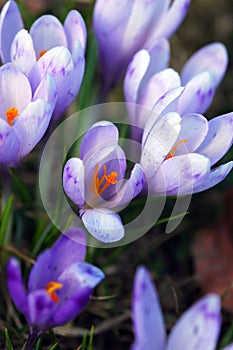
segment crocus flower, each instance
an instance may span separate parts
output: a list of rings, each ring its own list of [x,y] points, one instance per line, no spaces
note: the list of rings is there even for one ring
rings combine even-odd
[[[103,272],[98,268],[90,264],[83,261],[86,253],[86,238],[84,232],[77,228],[71,228],[63,234],[61,238],[49,249],[46,250],[39,255],[29,275],[27,291],[25,289],[18,260],[13,257],[9,259],[7,267],[7,282],[9,291],[15,305],[25,316],[29,326],[30,333],[35,339],[45,331],[53,327],[64,324],[72,319],[80,313],[86,306],[90,299],[90,295],[93,289],[104,277]]]
[[[99,57],[105,89],[108,89],[115,85],[116,81],[122,76],[128,65],[132,57],[139,49],[143,48],[148,49],[153,51],[153,47],[158,39],[162,37],[168,38],[176,31],[186,14],[189,7],[190,0],[175,0],[170,6],[170,1],[165,0],[154,0],[150,1],[144,0],[123,0],[119,1],[111,0],[106,2],[105,0],[97,0],[94,10],[94,29],[99,47]]]
[[[52,77],[48,72],[44,77],[33,95],[30,84],[24,73],[11,62],[0,67],[0,125],[0,164],[8,165],[15,165],[21,161],[31,151],[44,135],[49,125],[56,101],[57,94],[56,85]]]
[[[78,207],[80,216],[86,228],[94,237],[103,242],[112,242],[120,240],[124,235],[124,228],[119,215],[113,211],[113,208],[122,206],[130,202],[142,189],[144,182],[144,175],[140,165],[136,163],[128,180],[123,181],[126,169],[126,161],[124,152],[118,144],[118,130],[116,126],[110,122],[103,121],[95,124],[89,129],[83,138],[80,147],[80,158],[70,158],[65,165],[63,173],[63,186],[66,194]]]
[[[18,7],[14,1],[10,0],[3,7],[0,18],[0,48],[1,58],[4,63],[11,61],[18,66],[28,77],[31,83],[33,92],[35,91],[46,72],[50,72],[56,81],[58,92],[58,97],[53,116],[53,121],[56,121],[77,95],[83,78],[85,62],[84,58],[84,54],[86,43],[86,27],[81,15],[75,10],[70,11],[66,18],[63,26],[55,16],[49,15],[45,15],[37,19],[33,24],[29,32],[24,29],[21,16]]]
[[[140,105],[154,111],[154,113],[161,113],[158,109],[153,108],[159,99],[165,106],[166,100],[163,96],[170,90],[183,86],[185,90],[175,90],[177,101],[176,107],[172,112],[177,112],[182,116],[192,113],[205,113],[212,101],[216,88],[220,83],[226,71],[228,61],[228,57],[226,49],[224,45],[220,43],[214,43],[204,46],[188,59],[181,72],[180,76],[174,69],[168,68],[169,55],[169,44],[163,39],[158,41],[153,54],[144,49],[137,52],[128,67],[124,82],[124,90],[126,103],[130,103],[128,107],[131,124],[143,129],[149,114],[135,105]],[[133,135],[134,138],[140,138],[142,131],[139,136]],[[131,131],[135,132],[136,128]]]
[[[162,313],[158,298],[158,294],[145,267],[139,267],[136,273],[134,285],[132,308],[135,338],[135,343],[131,346],[131,350],[142,350],[146,349],[155,350],[212,350],[216,348],[221,326],[221,302],[219,296],[215,294],[210,294],[200,299],[183,314],[172,329],[168,337],[166,337],[165,327]],[[222,349],[225,350],[233,350],[233,343]]]

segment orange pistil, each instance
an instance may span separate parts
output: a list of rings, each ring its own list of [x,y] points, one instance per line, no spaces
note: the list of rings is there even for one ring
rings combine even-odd
[[[7,121],[10,126],[12,126],[14,119],[19,116],[18,110],[17,108],[13,106],[14,107],[12,107],[8,109],[7,110],[5,114],[6,118],[7,116]]]
[[[117,172],[114,171],[107,175],[107,168],[105,165],[103,166],[104,170],[104,172],[103,176],[99,179],[98,174],[99,169],[98,164],[96,164],[95,169],[95,171],[92,179],[92,183],[89,190],[91,192],[95,192],[96,200],[110,185],[114,185],[118,183],[117,179],[116,179],[118,175]]]
[[[63,286],[62,284],[57,282],[52,281],[48,283],[47,284],[45,288],[46,291],[51,298],[54,303],[57,303],[59,300],[59,298],[55,292],[57,290],[62,288]]]
[[[179,146],[179,145],[183,143],[188,142],[188,139],[183,139],[185,140],[181,140],[176,143],[172,148],[166,157],[165,160],[167,160],[173,157],[176,150]]]
[[[47,51],[48,50],[42,50],[39,54],[37,58],[37,62]]]

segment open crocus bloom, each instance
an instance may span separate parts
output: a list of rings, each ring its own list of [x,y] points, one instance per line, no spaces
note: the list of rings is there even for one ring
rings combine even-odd
[[[17,5],[13,0],[9,0],[5,5],[2,10],[0,18],[0,46],[1,58],[4,63],[11,61],[19,67],[28,76],[32,86],[32,90],[35,91],[46,72],[50,72],[56,81],[58,92],[58,97],[54,112],[53,119],[55,121],[76,97],[80,88],[84,72],[85,63],[84,54],[86,43],[86,29],[85,24],[80,14],[75,10],[70,11],[66,18],[63,26],[55,16],[49,15],[45,15],[37,19],[32,26],[29,33],[23,28],[22,19]]]
[[[169,0],[154,0],[150,1],[144,0],[124,0],[119,2],[114,0],[107,1],[103,0],[97,0],[94,11],[94,29],[99,47],[99,57],[105,89],[111,88],[123,74],[133,55],[141,48],[152,49],[157,39],[163,37],[168,38],[176,31],[186,14],[189,7],[190,0],[175,0],[171,5]]]
[[[110,122],[103,121],[95,124],[89,129],[82,140],[80,147],[80,158],[70,158],[65,165],[63,173],[63,185],[66,195],[78,206],[80,216],[87,230],[98,240],[108,243],[120,240],[124,235],[124,228],[119,215],[113,211],[113,208],[125,205],[138,195],[142,189],[144,184],[144,175],[140,165],[136,163],[128,180],[124,180],[126,168],[126,160],[125,155],[122,149],[118,144],[118,130],[116,126]]]
[[[145,267],[139,267],[136,273],[134,285],[132,308],[135,338],[135,343],[131,346],[131,350],[142,350],[146,349],[155,350],[213,350],[216,348],[221,326],[221,302],[219,296],[214,294],[210,294],[202,298],[198,301],[183,314],[172,329],[168,337],[166,337],[164,321],[156,290]],[[222,350],[233,350],[233,342],[232,344]]]
[[[161,114],[157,106],[161,104],[163,108],[171,102],[168,97],[164,98],[169,91],[176,88],[176,100],[174,96],[172,102],[176,101],[176,108],[171,111],[177,112],[182,116],[192,113],[205,113],[212,101],[216,89],[223,77],[225,73],[228,61],[228,57],[226,49],[224,45],[220,43],[213,43],[203,47],[199,50],[187,61],[182,70],[180,75],[172,69],[168,67],[169,55],[169,43],[164,39],[160,39],[153,49],[153,53],[144,49],[137,52],[128,67],[124,82],[125,102],[135,104],[128,107],[131,124],[143,129],[149,114],[135,105],[141,105],[151,110],[153,109],[154,113]],[[133,135],[136,138],[140,138],[141,132],[139,136]],[[161,103],[154,107],[159,100]],[[179,87],[184,86],[183,90]]]
[[[56,101],[57,94],[56,85],[52,77],[48,72],[44,77],[33,95],[30,84],[23,72],[12,63],[4,64],[0,69],[0,141],[1,145],[0,150],[0,164],[11,165],[15,165],[21,161],[35,146],[41,139],[45,133],[49,125]]]
[[[190,114],[181,118],[177,112],[169,112],[165,115],[161,114],[158,118],[156,114],[151,116],[146,124],[142,139],[142,143],[141,164],[147,180],[150,195],[154,196],[166,194],[169,195],[182,195],[196,193],[207,189],[214,186],[223,180],[231,170],[233,165],[232,161],[216,167],[212,169],[211,167],[217,163],[231,147],[233,139],[233,112],[214,118],[208,122],[206,118],[200,114]]]
[[[27,320],[31,334],[38,336],[48,329],[65,323],[77,316],[88,303],[90,299],[90,295],[93,289],[104,277],[103,272],[98,268],[90,264],[83,261],[86,253],[86,238],[83,231],[76,228],[72,228],[64,233],[60,239],[50,248],[41,253],[30,272],[27,293],[25,290],[18,261],[14,258],[10,258],[7,267],[7,283],[10,294],[16,306],[25,316]]]

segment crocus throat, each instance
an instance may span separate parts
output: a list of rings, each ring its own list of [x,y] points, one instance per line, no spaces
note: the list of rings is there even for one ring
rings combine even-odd
[[[172,148],[166,157],[165,160],[169,159],[173,157],[175,152],[179,146],[179,145],[183,143],[188,142],[188,139],[183,139],[185,140],[181,140],[176,143]]]
[[[44,50],[40,51],[40,52],[37,58],[37,62],[47,51],[48,50]]]
[[[103,166],[104,172],[103,176],[100,178],[98,177],[99,167],[96,163],[94,175],[93,176],[91,185],[89,189],[90,192],[95,192],[97,199],[110,185],[114,185],[118,183],[117,179],[116,179],[118,175],[117,172],[114,171],[107,175],[107,169],[106,165]]]
[[[64,286],[62,284],[57,282],[51,281],[46,285],[45,289],[48,294],[51,298],[54,303],[57,303],[59,301],[59,297],[58,296],[55,292],[59,289],[60,289]]]
[[[7,123],[11,126],[12,126],[14,119],[19,116],[18,109],[16,107],[12,106],[11,108],[7,109],[6,113],[5,114],[6,118],[7,116]]]

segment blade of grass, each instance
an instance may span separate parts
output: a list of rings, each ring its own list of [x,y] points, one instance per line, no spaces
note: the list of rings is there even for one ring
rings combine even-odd
[[[13,207],[13,202],[14,198],[13,195],[11,195],[8,200],[4,209],[1,217],[0,234],[0,245],[7,244],[8,244],[10,227],[11,220]]]
[[[8,333],[8,329],[5,329],[5,336],[7,348],[9,350],[14,350],[12,344]]]

